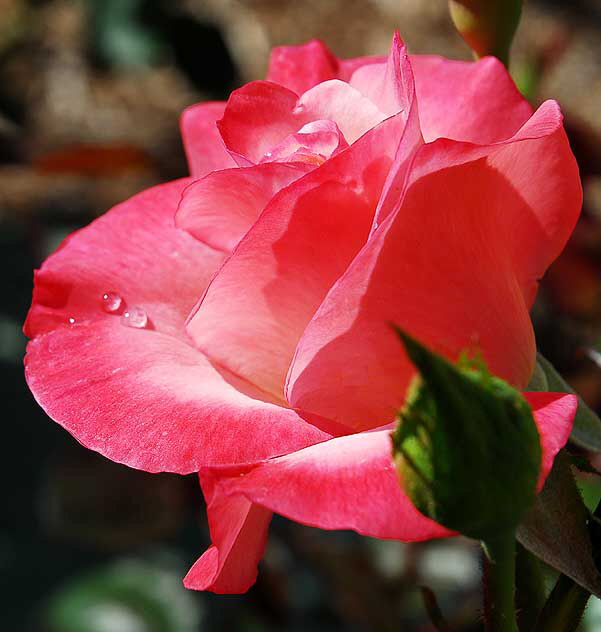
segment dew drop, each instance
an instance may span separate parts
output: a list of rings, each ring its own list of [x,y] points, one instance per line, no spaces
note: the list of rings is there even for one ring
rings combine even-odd
[[[75,324],[75,318],[71,317],[68,318],[68,323],[71,325]]]
[[[148,323],[148,319],[145,309],[138,307],[131,307],[124,311],[121,317],[122,324],[131,327],[141,329],[146,327]]]
[[[113,292],[105,292],[102,296],[102,308],[105,312],[114,314],[119,312],[123,305],[123,299],[117,294]]]

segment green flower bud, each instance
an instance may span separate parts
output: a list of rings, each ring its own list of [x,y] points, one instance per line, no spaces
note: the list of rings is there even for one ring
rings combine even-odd
[[[504,64],[508,66],[509,52],[512,41],[518,26],[521,14],[522,0],[449,0],[449,5],[451,16],[456,27],[462,37],[478,57],[493,55],[500,59]]]
[[[392,436],[395,463],[403,488],[419,511],[446,527],[478,540],[489,540],[499,533],[514,529],[534,500],[541,461],[541,450],[538,432],[530,407],[520,393],[504,381],[490,374],[482,362],[463,358],[456,367],[399,330],[408,356],[421,374],[410,387],[406,403],[399,416],[399,423]]]

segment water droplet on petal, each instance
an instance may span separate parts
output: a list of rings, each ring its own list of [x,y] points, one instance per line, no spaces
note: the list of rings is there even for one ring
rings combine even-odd
[[[131,307],[124,311],[121,317],[121,321],[124,325],[140,329],[145,328],[148,323],[148,319],[145,309],[138,307]]]
[[[110,313],[118,313],[123,305],[123,299],[117,294],[113,292],[105,292],[102,296],[102,307],[105,312]]]
[[[69,324],[74,325],[76,321],[75,322],[75,318],[71,317],[69,317],[68,320]]]

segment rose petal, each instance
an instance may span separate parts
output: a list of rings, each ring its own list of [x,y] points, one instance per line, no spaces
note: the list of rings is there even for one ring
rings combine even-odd
[[[415,79],[422,131],[427,142],[442,137],[482,144],[490,143],[509,138],[528,120],[532,113],[532,108],[519,92],[503,64],[495,57],[487,57],[475,62],[453,61],[435,55],[414,55],[410,57]]]
[[[283,46],[275,47],[271,52],[267,80],[279,84],[300,95],[321,82],[333,79],[338,77],[339,63],[337,59],[320,40],[312,40],[303,45],[297,46]]]
[[[201,581],[188,587],[215,589],[217,558],[224,566],[228,560],[235,571],[217,578],[219,592],[241,592],[246,590],[255,575],[256,564],[262,554],[266,526],[271,510],[303,524],[324,529],[351,529],[363,535],[407,541],[417,541],[447,536],[455,534],[420,514],[400,487],[391,456],[390,430],[363,433],[331,440],[282,457],[252,466],[206,469],[201,475],[201,486],[210,499],[209,514],[214,544],[193,567],[192,572],[202,569]],[[576,410],[577,397],[558,393],[526,393],[541,437],[542,463],[539,484],[541,488],[552,466],[554,457],[568,439]],[[265,513],[258,515],[258,524],[244,524],[244,531],[238,527],[251,506],[257,512],[261,507]],[[227,557],[235,537],[235,552]],[[236,570],[244,580],[236,584]]]
[[[350,79],[349,83],[376,105],[380,111],[389,116],[400,111],[408,112],[410,104],[413,100],[413,80],[405,46],[398,33],[395,33],[388,58],[382,62],[362,65],[355,71]]]
[[[307,323],[331,286],[344,271],[366,239],[387,169],[394,153],[403,121],[396,117],[384,122],[353,145],[285,189],[273,199],[213,280],[198,308],[188,322],[187,331],[198,346],[217,362],[281,399],[283,392],[283,382],[298,339]]]
[[[267,80],[281,85],[300,95],[321,82],[333,79],[339,79],[348,82],[353,73],[363,65],[384,62],[386,61],[386,56],[368,56],[346,59],[338,59],[332,54],[324,43],[319,40],[312,40],[307,43],[299,46],[282,46],[274,48],[271,53]]]
[[[319,120],[329,120],[336,123],[349,145],[384,119],[385,115],[371,101],[350,85],[339,80],[330,80],[313,87],[298,98],[293,92],[281,86],[265,81],[255,81],[233,92],[228,101],[223,117],[218,124],[223,140],[239,166],[248,166],[259,162],[276,148],[286,137],[299,131],[304,125]]]
[[[202,590],[209,590],[218,594],[243,594],[254,584],[257,574],[257,566],[263,555],[267,538],[268,528],[272,513],[264,508],[252,504],[245,498],[240,496],[233,499],[215,493],[214,477],[201,474],[200,478],[205,496],[211,535],[213,544],[192,567],[184,579],[184,586],[189,589]]]
[[[235,163],[227,150],[219,132],[216,122],[222,118],[226,103],[222,102],[205,102],[188,107],[182,114],[180,121],[180,126],[185,150],[191,175],[200,178],[214,170],[232,167]]]
[[[339,61],[339,66],[338,79],[349,82],[356,70],[365,65],[385,63],[387,60],[387,55],[375,55],[373,56],[364,56],[355,58],[341,59]]]
[[[541,445],[542,455],[541,469],[538,482],[538,490],[542,489],[545,481],[552,468],[555,457],[568,441],[573,425],[574,418],[577,410],[578,400],[577,396],[560,393],[538,392],[527,392],[523,394],[533,411],[535,421],[538,427]]]
[[[219,493],[232,496],[243,495],[249,500],[298,522],[324,529],[352,529],[363,535],[407,541],[423,540],[450,535],[449,531],[419,513],[400,487],[392,459],[390,430],[361,433],[331,440],[257,465],[246,473],[239,468],[228,469],[226,478],[217,468],[210,471],[220,480]],[[539,482],[541,487],[550,471],[556,454],[565,444],[570,434],[577,405],[577,397],[560,393],[526,393],[526,398],[533,408],[534,418],[539,430],[543,455]]]
[[[375,431],[340,437],[306,449],[258,464],[247,473],[238,467],[211,471],[218,481],[215,492],[233,499],[242,495],[250,501],[300,523],[324,529],[350,529],[367,536],[408,541],[419,541],[453,534],[419,513],[401,488],[392,459],[392,450],[389,431]]]
[[[531,139],[519,143],[508,143],[502,150],[492,153],[488,161],[492,169],[497,169],[521,196],[529,213],[517,213],[508,220],[507,232],[511,235],[512,251],[517,275],[529,309],[534,302],[539,281],[549,266],[562,251],[577,222],[582,204],[582,190],[578,167],[570,148],[569,142],[561,124],[562,118],[558,104],[551,101],[542,105],[532,119],[537,119],[536,130],[530,129]],[[536,132],[541,134],[540,141],[535,137]],[[518,134],[523,133],[528,126],[524,126]]]
[[[413,74],[405,46],[400,42],[400,38],[396,34],[391,54],[386,65],[386,72],[383,80],[388,79],[390,74],[395,74],[395,89],[388,99],[394,99],[398,102],[406,122],[396,154],[377,206],[372,227],[372,232],[391,213],[398,209],[403,197],[407,181],[415,155],[424,143],[420,125]],[[390,70],[391,62],[396,70]],[[357,73],[363,72],[363,67]],[[384,68],[383,63],[379,67]]]
[[[322,304],[300,340],[288,378],[287,397],[291,404],[350,425],[355,430],[378,426],[388,422],[401,405],[413,368],[400,350],[389,323],[394,322],[452,360],[465,348],[480,348],[492,371],[520,387],[527,383],[534,363],[534,342],[528,310],[534,294],[536,279],[564,245],[580,210],[580,190],[575,163],[552,107],[546,107],[530,129],[516,136],[515,142],[488,147],[488,157],[461,164],[461,152],[473,159],[482,148],[445,141],[424,146],[422,165],[416,157],[407,193],[399,210],[384,221]],[[536,139],[534,130],[544,135]]]
[[[349,146],[335,122],[327,120],[316,120],[301,127],[298,132],[287,137],[264,157],[263,161],[284,161],[289,162],[300,161],[314,166],[318,166],[335,154]]]
[[[324,415],[326,410],[334,418],[356,430],[379,426],[390,420],[401,405],[414,369],[402,350],[390,324],[394,323],[453,361],[463,349],[474,346],[481,350],[492,371],[513,383],[525,384],[531,374],[535,350],[533,334],[525,303],[503,244],[494,242],[495,222],[483,220],[483,203],[490,207],[496,194],[508,204],[516,203],[504,181],[481,162],[434,173],[420,180],[409,192],[398,216],[391,215],[380,227],[321,306],[303,334],[289,374],[287,396],[293,404]]]
[[[248,461],[271,456],[328,438],[332,435],[308,422],[300,414],[270,402],[270,397],[223,370],[219,371],[191,345],[184,331],[184,319],[223,256],[173,226],[173,213],[188,179],[152,188],[113,209],[86,228],[71,236],[37,273],[33,304],[26,325],[26,334],[33,338],[28,347],[25,372],[33,395],[50,416],[72,433],[81,443],[117,461],[148,471],[166,470],[187,473],[207,464]],[[144,308],[150,323],[144,328],[121,325],[119,312],[126,306]],[[103,312],[101,295],[109,290],[123,298],[122,308],[115,313]]]
[[[412,164],[410,180],[406,186],[439,169],[443,169],[484,158],[491,167],[500,171],[524,198],[529,212],[502,213],[499,218],[508,220],[511,238],[507,241],[512,246],[515,269],[528,306],[532,305],[539,280],[550,264],[561,252],[577,221],[582,202],[582,190],[577,165],[562,126],[563,116],[556,101],[545,101],[512,138],[489,145],[475,145],[440,139],[420,149],[416,159]],[[386,209],[379,207],[376,218],[382,223],[382,210],[390,210],[391,206]],[[404,196],[399,195],[398,208]],[[533,241],[537,247],[530,246]]]
[[[254,223],[265,206],[277,192],[309,171],[312,165],[297,165],[267,163],[251,167],[230,169],[214,172],[190,185],[184,192],[176,214],[176,225],[208,245],[224,252],[230,252]]]
[[[378,109],[377,105],[350,85],[339,80],[331,80],[319,84],[302,95],[299,99],[294,111],[294,115],[302,125],[319,119],[330,120],[335,122],[349,144],[353,143],[364,134],[388,116]]]
[[[232,92],[226,106],[223,117],[218,124],[223,140],[238,166],[248,166],[260,162],[261,158],[290,134],[294,133],[302,126],[292,113],[299,98],[295,93],[279,85],[266,81],[254,81]]]
[[[130,307],[138,305],[144,308],[158,331],[186,340],[181,324],[223,259],[223,254],[196,241],[183,231],[176,229],[173,217],[182,193],[193,180],[185,179],[152,188],[117,206],[85,228],[69,236],[55,253],[49,257],[35,274],[35,284],[32,304],[25,326],[26,335],[33,337],[54,329],[67,327],[69,317],[77,322],[103,321],[108,317],[102,308],[102,295],[107,292],[117,293],[125,301],[117,313],[121,313],[125,304]],[[174,292],[174,280],[178,281]]]

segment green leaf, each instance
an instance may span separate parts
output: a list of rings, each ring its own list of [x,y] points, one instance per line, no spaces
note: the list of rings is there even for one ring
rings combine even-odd
[[[601,420],[593,410],[578,395],[578,408],[574,422],[574,426],[569,440],[576,445],[590,451],[601,452]],[[537,367],[527,390],[571,393],[577,395],[573,389],[569,386],[548,360],[538,352],[537,357]],[[542,379],[543,374],[546,384]]]
[[[583,503],[570,469],[570,458],[564,449],[557,456],[552,470],[543,489],[517,530],[517,539],[523,546],[549,565],[572,579],[593,594],[601,597],[601,576],[594,562],[588,524],[591,516]]]
[[[530,408],[520,393],[504,381],[490,374],[482,362],[462,359],[457,367],[427,349],[414,339],[399,331],[408,356],[421,374],[421,379],[412,385],[392,438],[395,461],[403,487],[417,508],[438,523],[474,539],[487,540],[501,532],[512,531],[534,500],[541,459],[539,436]]]

